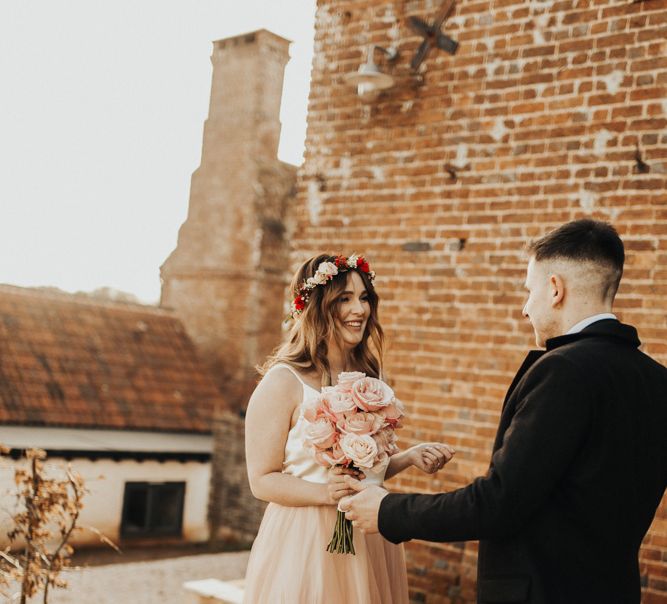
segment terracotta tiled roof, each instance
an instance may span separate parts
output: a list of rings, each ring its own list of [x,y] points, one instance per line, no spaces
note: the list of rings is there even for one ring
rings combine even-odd
[[[0,424],[64,426],[197,432],[211,432],[213,408],[220,395],[179,320],[171,312],[150,306],[91,300],[72,295],[41,290],[0,285]]]

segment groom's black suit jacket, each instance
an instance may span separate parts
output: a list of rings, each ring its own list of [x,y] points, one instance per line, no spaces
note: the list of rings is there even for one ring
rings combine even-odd
[[[522,602],[576,604],[638,603],[641,595],[637,552],[667,485],[667,369],[639,351],[636,329],[613,320],[602,320],[575,334],[549,339],[546,351],[532,351],[523,363],[506,396],[488,473],[464,488],[438,495],[388,494],[382,501],[379,513],[379,530],[387,539],[396,543],[414,538],[435,541],[480,540],[478,564],[478,603]]]

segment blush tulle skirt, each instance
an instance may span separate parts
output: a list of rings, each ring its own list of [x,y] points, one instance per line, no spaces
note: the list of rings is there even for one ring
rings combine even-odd
[[[409,600],[403,547],[389,542],[379,534],[365,535],[357,529],[354,534],[355,555],[327,553],[326,548],[332,536],[336,520],[336,508],[323,506],[287,507],[271,503],[267,507],[249,559],[245,585],[244,604],[407,604]]]

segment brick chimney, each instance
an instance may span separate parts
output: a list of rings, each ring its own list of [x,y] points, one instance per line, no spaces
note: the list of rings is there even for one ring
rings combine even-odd
[[[161,268],[162,287],[161,306],[175,309],[203,357],[212,368],[231,410],[242,410],[256,381],[255,368],[279,341],[287,266],[286,215],[293,193],[296,168],[280,162],[276,157],[280,133],[279,113],[285,65],[290,42],[264,29],[214,42],[212,58],[213,68],[209,114],[205,124],[201,164],[192,177],[188,216],[179,231],[178,244]]]

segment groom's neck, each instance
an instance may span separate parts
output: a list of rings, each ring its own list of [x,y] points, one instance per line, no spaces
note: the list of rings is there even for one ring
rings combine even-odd
[[[588,318],[599,314],[612,313],[612,307],[611,303],[597,302],[583,302],[564,310],[560,322],[560,335],[564,335],[574,326],[578,323]]]

